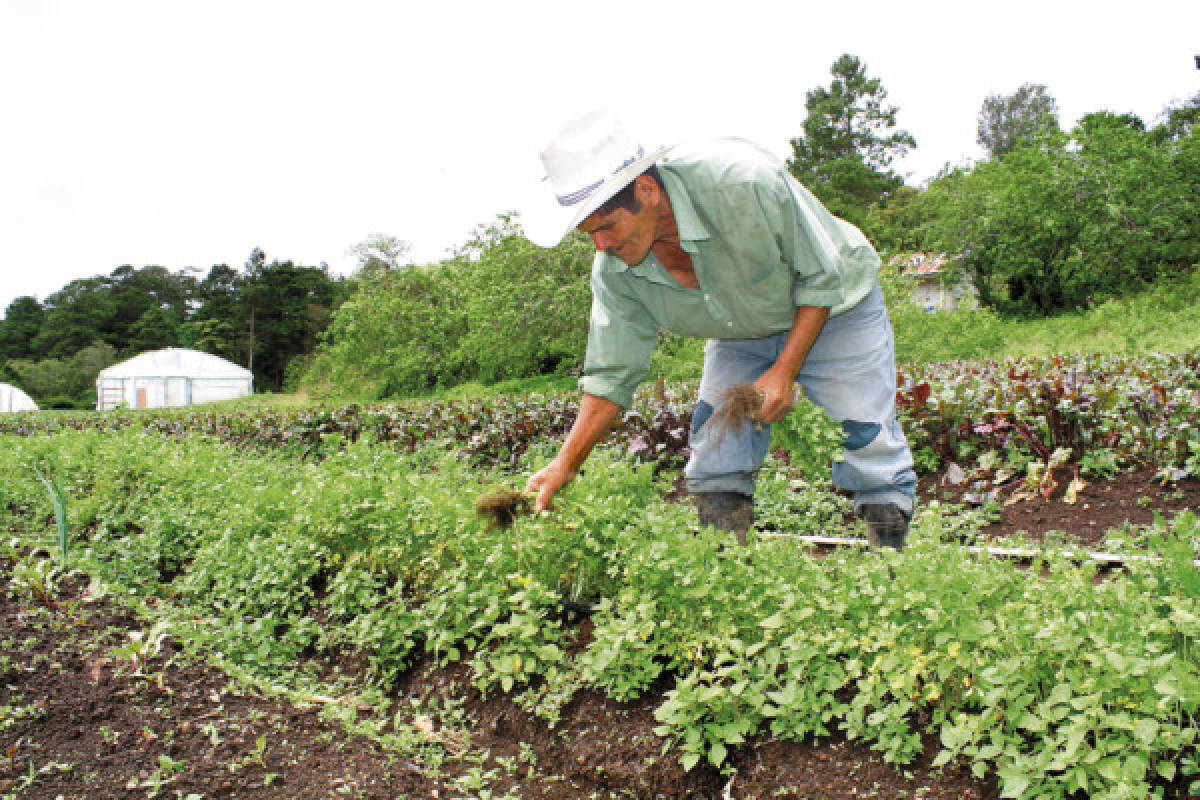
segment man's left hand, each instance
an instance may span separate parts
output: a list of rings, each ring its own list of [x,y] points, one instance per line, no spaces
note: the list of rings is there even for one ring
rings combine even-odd
[[[763,400],[756,421],[768,424],[778,421],[788,414],[793,407],[795,387],[794,376],[789,375],[771,367],[754,384]]]

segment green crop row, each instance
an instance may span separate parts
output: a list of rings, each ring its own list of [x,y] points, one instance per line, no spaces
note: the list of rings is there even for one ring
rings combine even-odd
[[[1006,797],[1065,798],[1082,789],[1092,798],[1145,798],[1197,776],[1197,712],[1200,707],[1200,582],[1191,563],[1197,518],[1185,513],[1161,528],[1155,548],[1166,560],[1136,565],[1128,575],[1097,582],[1092,568],[1054,559],[1027,571],[950,546],[958,524],[931,508],[919,514],[906,552],[849,551],[818,559],[789,540],[762,538],[743,549],[727,534],[697,528],[693,511],[664,501],[661,478],[617,449],[600,450],[550,514],[519,516],[511,529],[487,525],[472,509],[478,493],[517,476],[474,468],[451,447],[401,452],[364,441],[334,449],[319,463],[241,451],[207,440],[130,429],[0,437],[0,523],[43,545],[53,539],[50,499],[31,465],[52,465],[69,520],[71,564],[192,621],[192,632],[225,658],[269,679],[300,682],[309,678],[322,654],[354,649],[368,658],[375,679],[386,687],[423,655],[466,662],[480,691],[504,692],[551,723],[572,693],[589,686],[620,700],[639,696],[666,676],[670,686],[656,712],[664,742],[678,746],[683,765],[729,765],[732,750],[758,735],[804,738],[838,732],[865,740],[898,765],[920,753],[922,734],[940,737],[939,764],[962,758],[978,775],[997,773]],[[577,648],[563,603],[594,603],[592,636]],[[20,569],[8,578],[8,590],[42,598],[53,575]],[[548,457],[535,448],[520,470]]]
[[[900,418],[914,452],[919,473],[943,472],[952,464],[983,469],[1001,485],[1014,475],[1047,465],[1056,452],[1087,478],[1109,476],[1134,465],[1156,465],[1170,478],[1200,474],[1200,350],[1181,354],[1140,356],[1086,355],[1013,359],[997,362],[946,362],[901,370],[897,398]],[[577,396],[571,392],[377,406],[238,410],[200,408],[96,414],[11,414],[0,416],[0,433],[34,435],[62,430],[149,430],[171,438],[206,436],[246,449],[290,453],[304,460],[316,460],[346,444],[366,439],[408,452],[450,441],[476,466],[515,467],[529,448],[560,439],[575,420]],[[662,466],[677,466],[686,455],[695,385],[645,385],[632,408],[610,434],[610,441]],[[805,436],[819,422],[809,413],[802,422]],[[791,437],[790,450],[806,444],[806,437]]]

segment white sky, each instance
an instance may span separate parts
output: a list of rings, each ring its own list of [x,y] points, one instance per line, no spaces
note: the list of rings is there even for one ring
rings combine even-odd
[[[785,158],[803,120],[805,91],[829,83],[829,66],[843,51],[857,55],[883,84],[919,147],[897,167],[916,186],[946,163],[979,157],[975,120],[987,93],[1010,93],[1026,81],[1046,84],[1058,103],[1064,128],[1091,110],[1132,111],[1152,124],[1167,103],[1200,92],[1200,3],[1195,0],[947,2],[862,0],[813,6],[800,0],[613,0],[609,2],[424,0],[309,2],[302,0],[0,0],[0,315],[16,295],[46,296],[76,278],[108,273],[121,264],[208,268],[217,262],[240,268],[256,245],[274,259],[350,272],[355,265],[348,249],[377,232],[410,240],[417,261],[437,260],[465,241],[472,228],[517,205],[540,175],[536,150],[566,115],[591,105],[610,104],[651,144],[702,135],[733,134],[755,139]]]

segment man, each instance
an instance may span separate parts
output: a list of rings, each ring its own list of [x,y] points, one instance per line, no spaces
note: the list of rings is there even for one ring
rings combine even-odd
[[[832,466],[835,485],[853,492],[855,513],[866,521],[871,544],[902,549],[912,511],[916,480],[909,448],[895,418],[895,376],[892,332],[878,283],[879,258],[858,229],[832,216],[769,152],[741,139],[715,140],[690,149],[675,148],[664,162],[665,148],[648,153],[608,111],[596,111],[569,122],[540,153],[550,186],[544,207],[529,209],[523,217],[527,234],[539,246],[553,247],[574,226],[591,237],[597,251],[592,274],[593,299],[580,412],[557,457],[527,482],[539,511],[575,473],[644,378],[659,329],[708,339],[698,404],[693,413],[690,459],[685,469],[688,489],[695,497],[701,523],[736,532],[742,542],[752,522],[754,476],[769,447],[769,426],[748,424],[735,431],[714,430],[707,423],[731,386],[752,382],[762,399],[757,423],[776,422],[792,408],[795,383],[844,427],[846,457]]]

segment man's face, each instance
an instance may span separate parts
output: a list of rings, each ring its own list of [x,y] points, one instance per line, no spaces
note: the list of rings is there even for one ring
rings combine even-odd
[[[617,257],[624,263],[630,266],[638,264],[645,260],[655,239],[656,227],[656,216],[650,205],[644,202],[638,213],[619,208],[607,214],[594,213],[580,222],[578,229],[590,237],[596,249]]]

